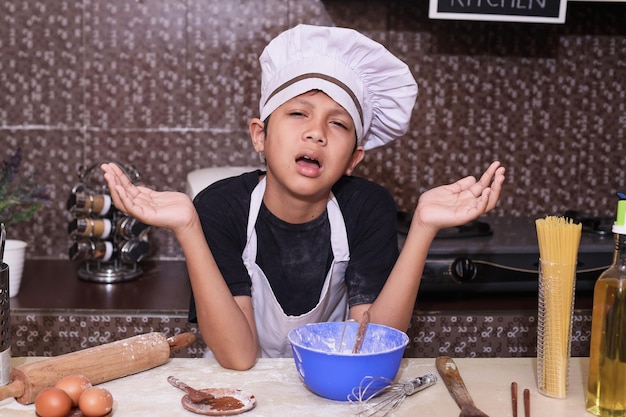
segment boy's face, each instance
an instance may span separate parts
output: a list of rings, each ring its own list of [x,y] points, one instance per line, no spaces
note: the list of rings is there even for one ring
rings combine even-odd
[[[253,140],[257,151],[265,153],[268,173],[286,184],[291,184],[290,189],[297,189],[305,193],[328,189],[344,174],[350,174],[356,165],[362,160],[364,152],[362,146],[356,146],[356,136],[354,122],[346,110],[323,92],[314,90],[295,97],[278,107],[271,115],[266,138],[253,135]]]

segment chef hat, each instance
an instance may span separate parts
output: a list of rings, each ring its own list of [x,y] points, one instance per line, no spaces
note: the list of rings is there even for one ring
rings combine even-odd
[[[263,121],[278,107],[292,98],[312,90],[322,90],[350,114],[354,122],[359,143],[366,149],[371,149],[385,144],[406,133],[417,94],[417,85],[406,64],[392,54],[380,44],[354,30],[345,28],[299,25],[282,33],[269,43],[260,57],[262,75],[260,109],[260,116]]]

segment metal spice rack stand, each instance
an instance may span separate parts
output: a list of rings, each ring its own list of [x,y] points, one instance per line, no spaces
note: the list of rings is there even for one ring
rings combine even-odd
[[[82,280],[101,283],[113,283],[129,281],[138,278],[143,272],[138,263],[150,253],[149,233],[150,227],[116,209],[112,203],[108,188],[103,180],[100,168],[101,163],[97,163],[87,168],[79,167],[79,183],[73,188],[67,203],[67,209],[74,216],[68,225],[68,233],[75,240],[69,250],[70,259],[81,263],[77,276]],[[140,175],[134,167],[115,162],[135,185],[140,182]]]

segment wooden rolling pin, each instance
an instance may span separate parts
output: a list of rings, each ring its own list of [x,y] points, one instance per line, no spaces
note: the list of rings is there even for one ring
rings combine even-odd
[[[193,333],[184,333],[168,338],[158,332],[153,332],[66,354],[19,366],[12,369],[10,376],[10,383],[0,388],[0,401],[13,396],[20,404],[30,404],[34,402],[38,393],[45,388],[53,386],[63,377],[78,374],[84,375],[94,385],[150,369],[168,363],[171,352],[190,345],[197,339]]]

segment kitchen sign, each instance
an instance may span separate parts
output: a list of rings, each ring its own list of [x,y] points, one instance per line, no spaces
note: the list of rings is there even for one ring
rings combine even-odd
[[[433,19],[468,20],[493,21],[520,22],[557,23],[564,23],[567,0],[430,0],[429,11],[429,17]]]

